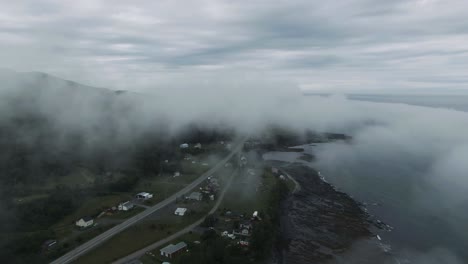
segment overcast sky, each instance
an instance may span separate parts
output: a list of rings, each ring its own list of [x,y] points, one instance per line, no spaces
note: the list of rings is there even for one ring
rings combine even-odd
[[[244,77],[286,81],[302,89],[345,90],[382,89],[386,91],[414,88],[444,91],[455,88],[468,88],[468,1],[464,0],[350,0],[328,1],[303,0],[269,1],[264,0],[232,1],[209,0],[195,1],[136,1],[114,0],[105,1],[89,0],[72,1],[36,0],[10,1],[2,0],[0,4],[0,67],[23,71],[41,71],[92,85],[131,90],[180,83],[191,85],[207,80],[237,80]]]

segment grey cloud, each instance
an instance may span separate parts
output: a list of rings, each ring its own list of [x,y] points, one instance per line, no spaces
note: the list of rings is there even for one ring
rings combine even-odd
[[[430,77],[435,70],[448,77],[453,72],[461,74],[460,66],[466,63],[456,57],[464,52],[459,46],[467,41],[466,30],[467,24],[462,11],[467,8],[465,1],[395,1],[379,2],[364,0],[354,0],[328,3],[320,1],[280,1],[274,4],[262,0],[243,2],[229,2],[207,1],[202,4],[189,1],[183,3],[142,1],[131,3],[123,1],[88,1],[68,3],[45,1],[28,1],[20,3],[4,3],[0,12],[0,38],[4,44],[0,44],[1,66],[21,70],[41,70],[81,81],[122,89],[136,89],[124,86],[138,78],[140,85],[147,87],[163,80],[161,74],[157,76],[151,72],[166,72],[168,76],[177,70],[193,76],[202,68],[208,78],[213,78],[220,73],[216,68],[251,71],[265,71],[301,86],[312,83],[335,89],[346,89],[346,85],[335,85],[346,80],[342,73],[358,71],[365,89],[390,89],[388,83],[395,75],[410,79],[425,79],[430,83]],[[430,49],[419,50],[428,40],[445,42]],[[387,51],[372,54],[367,50],[385,46]],[[400,82],[397,89],[414,88],[410,83]],[[267,56],[264,51],[281,52],[285,56]],[[300,58],[292,56],[291,51],[311,55]],[[130,45],[132,49],[115,49],[114,45]],[[411,71],[401,71],[393,65],[405,67]],[[408,45],[406,49],[398,48],[394,44]],[[321,73],[322,69],[329,72],[328,77]],[[321,77],[311,79],[311,72]]]

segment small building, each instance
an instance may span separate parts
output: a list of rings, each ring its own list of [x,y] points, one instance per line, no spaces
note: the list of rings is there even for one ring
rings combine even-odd
[[[239,223],[239,227],[240,229],[244,229],[251,230],[253,227],[252,223],[249,221],[243,221]]]
[[[194,148],[197,149],[201,149],[202,147],[201,143],[196,143],[198,144],[195,144]]]
[[[176,209],[174,214],[180,216],[184,216],[187,210],[187,208],[178,208]]]
[[[279,171],[278,168],[272,167],[272,173],[277,174],[278,174]]]
[[[173,176],[174,177],[179,177],[180,176],[180,172],[178,171],[176,171]]]
[[[164,256],[168,258],[173,258],[179,254],[185,249],[187,248],[187,244],[184,242],[180,242],[176,244],[171,244],[161,249],[160,250],[161,256]]]
[[[244,228],[244,229],[233,230],[232,234],[233,233],[235,235],[239,236],[243,236],[247,237],[250,236],[250,232],[249,230]]]
[[[75,222],[76,226],[80,227],[81,228],[85,228],[93,225],[94,224],[94,220],[91,217],[87,216],[85,217],[84,217]]]
[[[119,203],[118,210],[123,211],[127,211],[131,210],[134,206],[130,201],[126,201],[126,202],[120,204]]]
[[[187,198],[187,199],[201,201],[203,197],[202,193],[198,192],[192,192]]]
[[[186,149],[190,146],[188,145],[190,144],[184,143],[180,145],[180,148],[182,149]]]
[[[136,197],[137,199],[141,199],[145,200],[149,199],[153,197],[153,194],[152,194],[145,192],[141,192],[137,194]]]

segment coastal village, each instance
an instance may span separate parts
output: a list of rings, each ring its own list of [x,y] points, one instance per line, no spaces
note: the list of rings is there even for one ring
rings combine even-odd
[[[262,218],[268,205],[266,204],[272,187],[276,181],[288,181],[277,168],[267,167],[260,162],[251,160],[246,153],[241,151],[222,165],[220,169],[206,177],[202,182],[182,195],[175,197],[174,201],[136,225],[110,239],[98,249],[77,259],[77,263],[98,263],[118,261],[122,259],[120,263],[182,263],[183,259],[202,247],[207,236],[217,236],[224,241],[226,247],[235,247],[247,252],[251,246],[253,233],[256,227],[262,225]],[[159,191],[158,182],[148,182],[139,192],[135,193],[128,199],[112,204],[93,215],[83,215],[75,220],[75,229],[72,236],[78,237],[82,234],[99,234],[125,220],[136,216],[167,198],[171,193]],[[210,169],[216,161],[199,157],[207,154],[201,143],[181,143],[178,151],[183,152],[181,164],[195,168],[198,174],[188,173],[186,168],[173,168],[165,174],[166,182],[178,182],[182,187]],[[71,238],[49,239],[44,242],[43,250],[50,253],[65,243],[69,243]],[[199,220],[199,224],[195,225],[187,232],[166,243],[158,244],[156,243]],[[137,258],[125,259],[126,256],[152,244],[156,245]],[[234,143],[220,141],[214,150],[231,151]],[[171,160],[164,160],[164,165],[171,165]],[[129,240],[138,241],[129,246]],[[86,241],[74,239],[81,243]],[[254,155],[254,159],[260,158]]]

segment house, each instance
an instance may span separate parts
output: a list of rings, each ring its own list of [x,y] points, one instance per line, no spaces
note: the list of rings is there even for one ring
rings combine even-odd
[[[149,199],[153,197],[153,194],[152,194],[145,192],[141,192],[137,194],[136,197],[137,199],[141,199],[145,200]]]
[[[134,207],[133,203],[132,203],[129,201],[119,204],[118,209],[118,210],[122,211],[126,211],[130,210]]]
[[[201,143],[197,143],[194,147],[196,149],[201,149],[202,147]]]
[[[233,232],[231,232],[235,235],[242,236],[250,236],[250,232],[249,230],[244,228],[244,229],[233,230]]]
[[[181,144],[180,147],[181,149],[185,149],[189,147],[189,144],[185,143]]]
[[[272,173],[277,174],[278,174],[279,171],[278,168],[272,167]]]
[[[175,211],[174,215],[175,213],[175,215],[184,216],[187,210],[187,208],[177,208]]]
[[[202,197],[202,193],[198,192],[192,192],[187,198],[187,199],[201,201],[203,196]]]
[[[75,222],[76,226],[77,226],[81,228],[85,228],[93,225],[94,224],[94,220],[91,217],[87,216],[85,217],[84,217]]]
[[[175,172],[173,177],[179,177],[180,176],[180,172],[178,171]]]
[[[171,244],[161,249],[160,250],[161,256],[164,256],[168,258],[172,258],[176,256],[182,252],[183,250],[187,248],[187,244],[184,242],[180,242],[176,244]]]
[[[240,221],[239,227],[240,229],[244,229],[251,230],[253,227],[251,222],[249,221],[242,221],[241,223]]]

